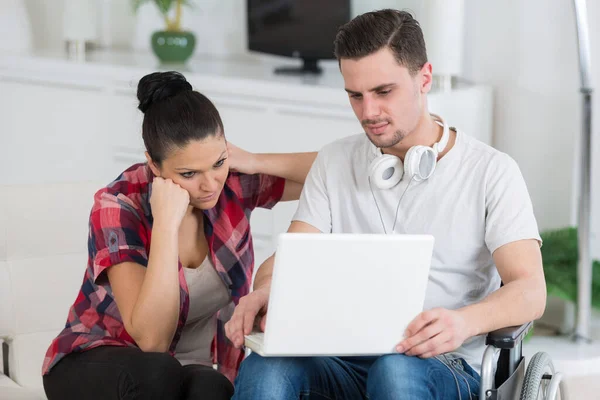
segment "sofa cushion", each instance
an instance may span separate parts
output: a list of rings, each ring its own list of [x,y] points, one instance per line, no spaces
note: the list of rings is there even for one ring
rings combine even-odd
[[[41,388],[41,369],[46,351],[51,342],[65,325],[69,308],[74,301],[80,288],[86,266],[87,254],[82,253],[74,255],[62,255],[8,261],[13,293],[13,304],[15,312],[14,334],[11,340],[11,347],[9,361],[11,378],[21,385],[28,388]]]
[[[9,358],[10,374],[11,378],[19,385],[29,389],[39,390],[43,389],[41,370],[45,353],[51,341],[52,341],[60,331],[57,330],[18,335],[12,340]]]
[[[7,254],[7,216],[9,211],[8,206],[7,196],[5,194],[7,190],[2,190],[2,187],[0,185],[0,193],[3,195],[0,195],[0,261],[6,260]]]
[[[9,378],[4,375],[0,375],[0,400],[45,400],[46,398],[44,393],[38,389],[30,389],[22,388]]]
[[[3,226],[5,226],[5,259],[17,259],[41,257],[79,252],[87,246],[88,223],[90,211],[93,204],[93,194],[103,186],[96,183],[56,184],[9,186],[0,187],[4,201],[5,213]],[[0,233],[0,243],[3,238]],[[2,250],[0,246],[0,258]]]
[[[0,338],[10,336],[14,333],[15,317],[13,309],[13,298],[8,263],[4,261],[0,261]]]
[[[6,375],[0,374],[0,394],[4,392],[7,388],[19,388],[20,386],[16,384],[13,380],[7,377]]]
[[[13,304],[15,316],[14,334],[23,334],[63,329],[66,321],[69,308],[74,302],[81,286],[87,263],[87,255],[84,251],[77,254],[59,255],[8,261],[11,282],[13,294]]]
[[[0,388],[0,399],[44,399],[41,372],[44,356],[50,343],[64,326],[70,307],[74,301],[80,288],[87,262],[88,221],[94,194],[103,185],[96,183],[73,183],[15,186],[0,186],[0,278],[0,336],[8,336],[10,345],[9,362],[12,382],[5,377]],[[14,388],[15,381],[22,388]]]

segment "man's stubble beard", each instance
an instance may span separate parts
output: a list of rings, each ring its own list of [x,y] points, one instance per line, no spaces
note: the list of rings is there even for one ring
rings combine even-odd
[[[401,130],[396,130],[390,139],[386,138],[372,137],[368,133],[367,136],[374,145],[379,148],[387,148],[392,147],[396,145],[402,141],[407,135],[407,133]]]

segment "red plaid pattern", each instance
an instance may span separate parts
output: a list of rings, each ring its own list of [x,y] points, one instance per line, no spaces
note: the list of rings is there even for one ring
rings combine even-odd
[[[109,185],[96,193],[89,224],[88,250],[89,256],[82,286],[76,299],[69,311],[65,328],[52,342],[45,356],[42,373],[46,373],[67,354],[106,345],[123,346],[136,346],[135,342],[125,329],[108,280],[103,272],[112,265],[128,261],[147,266],[153,220],[149,203],[153,176],[147,164],[136,164],[128,169]],[[205,232],[209,248],[209,254],[218,273],[230,291],[234,305],[249,292],[254,262],[254,253],[249,221],[252,210],[257,207],[271,208],[281,199],[285,183],[285,179],[264,175],[248,175],[231,172],[215,207],[205,211]],[[233,381],[244,355],[243,351],[234,348],[224,335],[224,324],[229,313],[223,311],[218,320],[217,334],[213,342],[213,355],[220,371]],[[179,263],[180,307],[178,326],[169,350],[173,354],[186,321],[189,308],[189,294],[181,263]]]

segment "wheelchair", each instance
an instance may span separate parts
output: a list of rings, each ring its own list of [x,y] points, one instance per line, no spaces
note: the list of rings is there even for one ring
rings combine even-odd
[[[567,394],[562,381],[563,375],[555,370],[548,354],[541,352],[536,353],[530,360],[526,370],[522,350],[523,340],[533,325],[533,321],[520,326],[504,328],[489,333],[486,338],[486,349],[483,356],[481,375],[479,400],[542,400],[567,399]],[[493,368],[498,351],[500,353],[495,374]],[[560,393],[560,397],[556,396]]]

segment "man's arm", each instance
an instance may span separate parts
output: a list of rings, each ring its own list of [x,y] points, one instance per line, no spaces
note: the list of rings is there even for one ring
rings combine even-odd
[[[290,153],[275,153],[271,154],[251,153],[244,150],[228,142],[228,156],[231,169],[247,174],[261,174],[274,176],[286,179],[284,190],[282,196],[281,201],[287,201],[298,200],[307,176],[318,152]]]
[[[464,341],[473,336],[484,334],[500,328],[518,325],[537,319],[543,314],[546,301],[546,289],[541,254],[538,241],[531,239],[512,242],[500,247],[493,254],[494,261],[504,285],[478,303],[456,310],[450,310],[439,308],[423,312],[407,327],[406,339],[399,344],[397,351],[426,358],[452,351],[461,346]]]
[[[233,344],[238,348],[242,346],[244,342],[244,335],[250,334],[254,326],[258,324],[261,330],[264,331],[266,321],[267,309],[272,277],[275,253],[260,266],[255,278],[254,287],[253,292],[241,298],[230,321],[226,323],[225,327],[226,335]],[[298,221],[293,221],[288,230],[289,233],[321,233],[321,231],[309,224]]]
[[[308,173],[317,155],[317,152],[291,153],[275,153],[271,154],[263,153],[252,153],[244,150],[236,146],[231,143],[227,143],[229,163],[231,169],[248,174],[263,174],[275,176],[283,178],[290,182],[294,182],[302,185],[305,181]]]
[[[254,173],[269,175],[280,177],[286,179],[281,201],[289,201],[298,200],[308,173],[316,157],[317,152],[306,152],[304,153],[292,153],[254,154],[256,168]]]
[[[264,154],[258,153],[254,155],[256,159],[256,173],[260,173],[284,178],[289,181],[301,184],[304,184],[307,175],[317,155],[317,152],[305,152],[303,153],[290,153]]]
[[[472,329],[472,336],[483,334],[505,327],[516,326],[540,318],[544,312],[546,301],[546,287],[541,254],[538,241],[532,239],[509,243],[499,248],[494,252],[493,257],[504,286],[492,293],[481,302],[466,307],[461,310]]]

